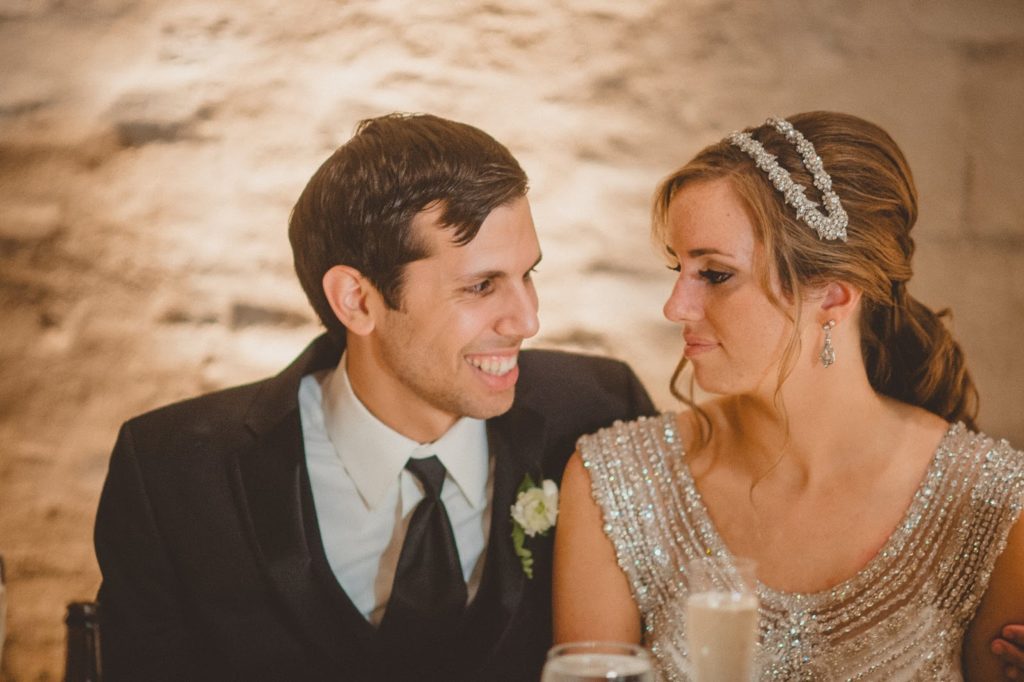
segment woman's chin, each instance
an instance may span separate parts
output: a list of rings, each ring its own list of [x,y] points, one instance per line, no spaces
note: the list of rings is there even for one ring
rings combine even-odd
[[[702,393],[715,396],[727,395],[734,392],[727,381],[723,381],[719,378],[710,378],[706,377],[702,378],[699,374],[694,374],[694,384]]]

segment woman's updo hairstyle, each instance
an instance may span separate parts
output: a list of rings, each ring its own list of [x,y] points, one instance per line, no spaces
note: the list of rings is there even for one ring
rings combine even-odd
[[[787,120],[814,146],[849,218],[846,241],[825,241],[795,213],[750,156],[726,139],[705,149],[660,185],[654,199],[653,230],[658,243],[666,244],[669,202],[684,185],[727,177],[746,205],[755,227],[755,238],[762,244],[789,303],[801,301],[801,290],[839,280],[862,290],[862,313],[859,321],[862,353],[872,387],[879,393],[925,409],[951,422],[959,421],[976,430],[977,392],[966,367],[964,355],[942,321],[949,311],[934,312],[907,293],[914,243],[910,234],[918,215],[917,191],[906,160],[894,140],[880,127],[852,115],[819,111],[789,116]],[[820,195],[796,148],[772,124],[746,129],[805,190],[808,199],[821,203]],[[785,305],[772,296],[770,285],[771,270],[762,264],[758,272],[762,287],[781,309]],[[797,337],[795,329],[787,356],[796,347]]]

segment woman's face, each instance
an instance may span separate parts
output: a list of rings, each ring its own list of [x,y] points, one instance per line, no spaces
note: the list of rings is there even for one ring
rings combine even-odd
[[[719,394],[748,394],[773,395],[777,387],[779,363],[792,332],[792,322],[776,307],[762,288],[755,270],[755,260],[763,260],[763,247],[755,241],[753,224],[740,198],[727,179],[718,179],[685,185],[671,201],[668,212],[667,247],[680,273],[663,310],[666,318],[681,325],[685,342],[685,354],[694,368],[695,380],[704,391]],[[776,296],[783,301],[777,279],[773,274],[771,287]]]

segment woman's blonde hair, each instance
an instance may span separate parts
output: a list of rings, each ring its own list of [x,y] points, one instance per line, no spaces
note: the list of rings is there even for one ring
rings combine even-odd
[[[906,159],[893,139],[882,128],[852,115],[820,111],[789,116],[787,120],[812,142],[849,217],[846,242],[821,240],[813,229],[800,220],[749,156],[727,140],[708,146],[660,184],[656,192],[653,209],[653,235],[660,244],[667,244],[669,204],[682,187],[696,182],[727,178],[744,203],[754,223],[755,237],[766,257],[756,270],[762,288],[780,309],[792,310],[803,289],[841,280],[862,291],[862,309],[859,324],[862,354],[872,387],[879,393],[923,408],[951,422],[961,421],[974,430],[978,397],[961,349],[942,322],[950,311],[934,312],[907,292],[915,243],[910,234],[918,215],[917,191]],[[771,124],[747,129],[806,190],[809,200],[821,200],[797,150]],[[795,326],[780,367],[780,386],[793,365],[799,341]],[[675,386],[687,360],[681,360],[670,382],[673,395],[694,408],[693,399]],[[787,304],[774,297],[770,285],[774,270]]]

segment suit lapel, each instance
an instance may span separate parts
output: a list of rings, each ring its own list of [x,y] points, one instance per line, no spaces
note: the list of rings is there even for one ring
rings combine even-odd
[[[330,603],[314,572],[303,518],[301,458],[303,454],[299,413],[295,411],[271,433],[263,436],[252,450],[239,458],[239,501],[244,516],[248,517],[267,577],[287,610],[291,621],[329,660],[337,655],[340,620],[326,606]]]
[[[488,649],[482,661],[490,659],[500,647],[523,603],[527,580],[523,572],[519,557],[515,554],[511,537],[512,524],[510,510],[515,501],[518,487],[528,473],[536,480],[541,474],[544,440],[544,417],[525,406],[516,406],[506,414],[488,421],[488,445],[495,462],[492,516],[483,584],[492,580],[497,593],[494,613],[484,618],[491,623],[490,631],[498,636],[486,645]]]
[[[306,487],[303,439],[297,393],[302,376],[337,364],[340,350],[325,337],[320,337],[290,366],[266,384],[250,409],[246,422],[254,437],[253,446],[237,457],[236,496],[242,518],[247,519],[267,577],[286,609],[291,622],[315,647],[324,659],[341,665],[347,650],[359,647],[354,637],[346,637],[346,632],[359,632],[354,628],[346,628],[341,613],[330,607],[333,603],[314,570],[305,515],[314,514]]]

